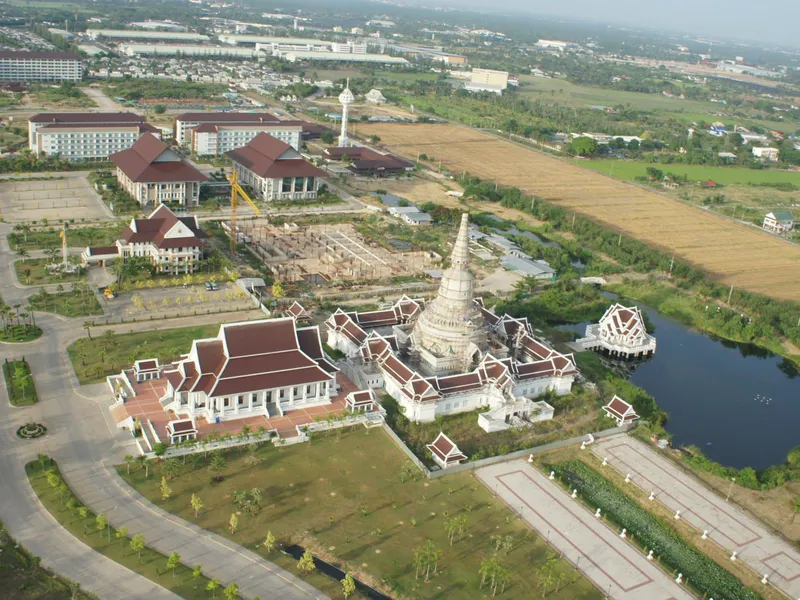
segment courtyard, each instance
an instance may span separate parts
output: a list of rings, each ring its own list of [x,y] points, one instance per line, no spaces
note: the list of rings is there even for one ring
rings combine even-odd
[[[19,179],[12,181],[0,179],[0,213],[7,220],[13,223],[49,220],[73,219],[77,221],[82,220],[104,220],[113,217],[83,174],[68,173],[52,179],[27,180]]]

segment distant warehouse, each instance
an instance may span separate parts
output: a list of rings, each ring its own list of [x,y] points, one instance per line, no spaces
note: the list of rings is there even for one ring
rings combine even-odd
[[[251,48],[241,48],[230,46],[193,45],[185,44],[147,44],[127,43],[118,45],[119,52],[128,56],[161,56],[214,57],[243,59],[265,57],[263,53]]]
[[[93,39],[99,39],[104,38],[114,40],[137,40],[141,39],[158,40],[189,43],[196,42],[207,42],[210,38],[206,35],[201,34],[180,32],[129,30],[101,29],[87,29],[86,34]]]
[[[382,54],[376,54],[341,52],[296,51],[280,52],[280,57],[290,62],[307,61],[324,61],[347,62],[363,62],[380,64],[403,65],[408,65],[409,63],[405,58]]]
[[[83,65],[79,56],[68,52],[36,52],[14,51],[0,51],[0,81],[25,82],[46,82],[81,81],[83,73]]]

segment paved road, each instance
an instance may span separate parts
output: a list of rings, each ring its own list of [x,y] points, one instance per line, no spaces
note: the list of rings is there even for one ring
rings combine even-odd
[[[694,597],[688,591],[646,558],[636,547],[619,537],[619,532],[611,529],[556,484],[523,460],[517,460],[476,470],[479,479],[518,513],[608,596],[616,600],[690,600]]]
[[[621,473],[631,475],[631,481],[646,491],[655,493],[657,500],[672,511],[681,511],[680,517],[698,529],[699,533],[707,529],[709,537],[730,552],[737,552],[738,557],[761,575],[767,574],[769,582],[793,598],[800,598],[800,554],[782,539],[772,534],[761,524],[721,497],[642,442],[627,436],[620,436],[597,442],[590,447],[598,457],[607,458],[608,465]]]
[[[37,322],[45,331],[45,336],[34,342],[18,345],[0,344],[0,358],[24,355],[30,363],[40,402],[35,406],[18,409],[10,406],[4,386],[0,386],[0,514],[12,535],[42,559],[45,565],[76,581],[101,598],[176,598],[173,594],[95,553],[59,526],[34,497],[22,467],[39,453],[48,453],[58,460],[68,482],[84,504],[96,511],[105,513],[114,527],[128,526],[130,533],[144,533],[149,545],[165,553],[177,551],[189,565],[201,564],[205,573],[225,583],[236,582],[247,599],[255,596],[279,600],[326,598],[322,594],[289,573],[232,543],[203,531],[180,519],[166,514],[127,487],[109,466],[133,451],[132,439],[109,423],[108,409],[111,398],[104,384],[80,387],[64,351],[69,344],[85,334],[81,327],[83,319],[74,320],[38,313]],[[11,257],[5,237],[12,228],[0,223],[0,297],[8,304],[15,304],[37,290],[18,286],[9,271]],[[42,422],[50,428],[46,437],[33,441],[21,441],[15,437],[16,427],[33,420]],[[165,328],[219,322],[220,314],[158,322],[153,328]],[[122,333],[131,330],[131,324],[96,328],[98,336],[107,328]],[[237,318],[246,318],[246,314],[237,314]]]

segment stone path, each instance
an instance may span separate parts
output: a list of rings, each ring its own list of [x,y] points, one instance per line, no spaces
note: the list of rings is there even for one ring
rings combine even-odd
[[[768,531],[765,527],[694,478],[639,440],[624,435],[594,443],[590,448],[598,457],[607,458],[608,465],[623,474],[630,474],[632,482],[648,492],[654,492],[657,500],[672,511],[681,511],[680,517],[698,529],[698,536],[707,529],[709,538],[730,552],[737,552],[737,557],[761,575],[767,574],[769,582],[792,598],[800,598],[800,554],[786,542]]]
[[[477,477],[545,538],[609,597],[618,600],[690,600],[694,596],[649,560],[635,547],[622,538],[556,484],[523,460],[517,460],[476,470]]]

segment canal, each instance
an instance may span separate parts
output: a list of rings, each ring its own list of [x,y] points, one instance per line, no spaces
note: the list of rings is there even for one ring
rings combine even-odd
[[[673,446],[696,445],[710,458],[724,465],[739,468],[750,466],[758,470],[785,462],[789,450],[800,443],[800,374],[790,361],[753,345],[735,343],[692,330],[677,322],[662,316],[652,308],[638,304],[655,326],[657,352],[651,360],[638,364],[628,378],[631,382],[646,390],[669,415],[666,429],[673,437]],[[586,323],[562,327],[583,336]]]

